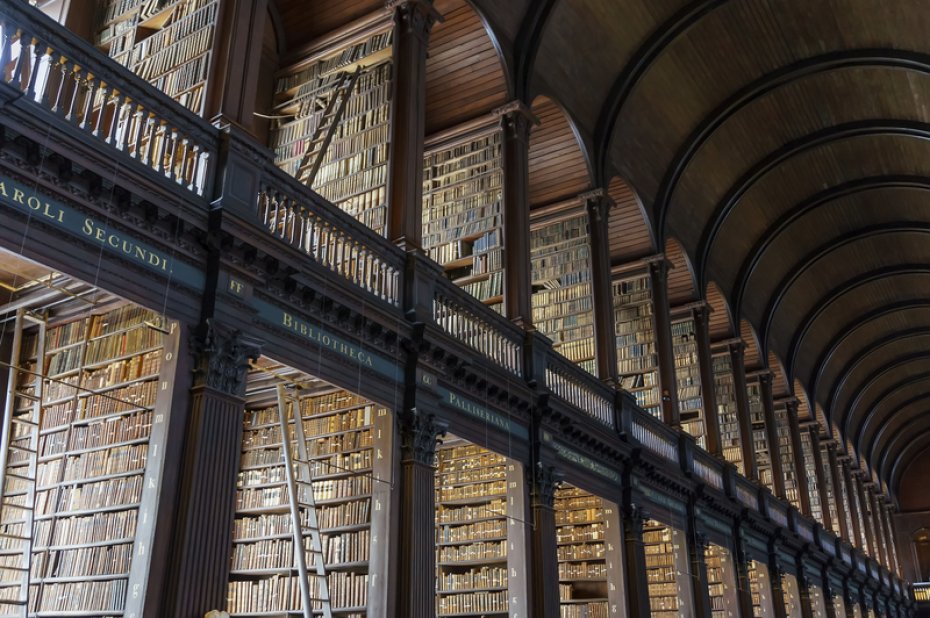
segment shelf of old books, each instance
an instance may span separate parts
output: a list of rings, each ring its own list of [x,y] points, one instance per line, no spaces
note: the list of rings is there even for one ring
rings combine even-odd
[[[782,474],[784,478],[785,496],[791,505],[800,510],[801,506],[799,491],[799,484],[796,472],[795,457],[787,406],[783,401],[774,405],[774,415],[778,440],[778,455],[781,461]]]
[[[823,588],[819,585],[814,583],[808,583],[808,594],[811,612],[811,618],[827,618],[827,610],[825,597],[823,592]]]
[[[621,276],[613,281],[613,297],[618,369],[622,387],[634,395],[639,406],[648,413],[660,418],[662,413],[659,389],[658,364],[655,335],[654,301],[650,275],[644,274]]]
[[[589,372],[596,372],[593,303],[591,280],[591,253],[587,212],[574,213],[533,225],[530,236],[533,323],[539,330],[553,341],[553,348]]]
[[[203,113],[206,87],[209,74],[214,42],[214,33],[220,2],[216,0],[108,0],[98,4],[97,27],[94,43],[112,58],[196,113]]]
[[[843,593],[839,592],[834,594],[828,602],[832,601],[834,613],[832,614],[837,618],[845,618],[847,615],[846,605]],[[840,585],[836,587],[837,592],[842,590],[842,586]]]
[[[666,525],[655,520],[644,521],[643,536],[647,582],[651,616],[659,618],[675,618],[693,615],[693,598],[685,535],[682,530]]]
[[[704,558],[707,571],[707,584],[712,618],[733,618],[739,615],[736,580],[736,573],[731,552],[726,547],[709,542],[704,549]]]
[[[802,612],[799,583],[797,577],[792,573],[786,572],[781,575],[781,584],[784,601],[785,613],[786,618],[802,618]]]
[[[862,609],[861,604],[856,602],[852,604],[852,614],[853,618],[864,618],[864,614]]]
[[[484,133],[449,139],[428,145],[424,157],[423,246],[433,260],[443,266],[446,275],[469,293],[496,310],[503,311],[503,279],[502,196],[503,174],[501,159],[501,131],[496,127]]]
[[[129,595],[128,589],[144,590],[164,459],[162,455],[169,419],[177,344],[176,326],[152,311],[108,297],[103,309],[86,303],[64,294],[54,302],[60,306],[74,305],[62,322],[43,308],[20,309],[0,336],[11,343],[10,371],[5,403],[3,432],[12,437],[1,458],[3,491],[0,518],[4,534],[0,547],[0,599],[27,599],[29,616],[119,616],[141,613],[141,594]]]
[[[701,389],[701,371],[697,348],[695,320],[691,316],[674,320],[671,325],[671,330],[681,425],[685,431],[696,438],[697,444],[703,448],[706,447],[706,430]]]
[[[564,484],[557,490],[554,503],[557,537],[561,618],[606,618],[619,615],[619,608],[623,602],[619,583],[622,578],[621,533],[618,509],[616,505],[579,488]]]
[[[747,385],[752,437],[758,477],[761,484],[774,492],[774,483],[771,459],[771,453],[768,442],[766,428],[764,408],[760,383],[756,380],[750,380]]]
[[[801,441],[800,445],[803,464],[807,482],[807,487],[809,488],[808,497],[811,512],[810,513],[811,517],[822,525],[824,521],[823,514],[823,506],[821,503],[821,494],[818,489],[820,485],[818,481],[817,467],[810,430],[806,427],[802,427],[800,434]]]
[[[722,454],[727,461],[735,465],[739,473],[744,473],[742,450],[742,442],[739,422],[737,401],[731,355],[728,351],[712,355],[712,365]]]
[[[357,618],[381,614],[387,605],[385,587],[370,573],[387,573],[385,560],[391,480],[392,414],[385,407],[263,357],[252,367],[248,379],[230,564],[227,610],[231,616],[279,616],[302,615],[309,597],[312,611],[321,614],[328,594],[328,606],[334,616]],[[301,589],[301,565],[309,573],[310,593],[306,598]],[[302,557],[293,550],[299,538],[305,550]],[[320,546],[314,548],[312,535],[319,534]],[[289,475],[286,461],[290,461],[293,473]]]
[[[750,560],[747,566],[747,572],[749,580],[751,598],[754,618],[771,618],[775,616],[774,612],[768,566],[764,563],[756,560]]]
[[[471,616],[480,617],[525,615],[525,598],[514,580],[522,576],[526,569],[518,552],[510,549],[523,545],[518,540],[524,529],[523,501],[519,497],[523,483],[521,466],[508,458],[456,437],[448,437],[436,452],[436,616]]]
[[[341,42],[314,51],[298,63],[282,71],[275,81],[273,114],[280,119],[271,131],[269,144],[274,152],[276,164],[328,200],[379,234],[386,234],[386,195],[390,117],[390,90],[392,33],[387,24],[378,29],[340,38]]]

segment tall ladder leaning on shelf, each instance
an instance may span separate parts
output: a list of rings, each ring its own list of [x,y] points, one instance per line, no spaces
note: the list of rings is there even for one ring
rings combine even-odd
[[[303,618],[312,618],[314,601],[320,603],[323,618],[332,618],[329,590],[326,575],[322,541],[312,484],[311,469],[298,398],[292,393],[288,393],[284,385],[277,385],[277,396],[282,444],[287,483],[295,557],[299,578]],[[311,589],[305,553],[305,543],[308,538],[310,543],[309,551],[313,561],[313,574],[317,583],[315,590]],[[289,437],[288,425],[293,420],[297,453],[292,452],[292,443]]]
[[[45,321],[20,307],[16,314],[8,381],[7,397],[4,410],[2,442],[0,446],[0,511],[0,586],[0,617],[26,617],[29,613],[29,599],[32,558],[34,516],[40,428],[42,419],[42,369],[39,364],[44,347]],[[30,325],[37,326],[35,371],[30,372],[23,367],[22,350],[24,330]],[[30,402],[27,407],[18,410],[17,403]],[[16,555],[20,557],[19,563],[15,562]]]
[[[335,86],[318,124],[306,146],[306,148],[297,170],[296,177],[299,181],[309,187],[312,185],[325,157],[326,151],[333,138],[338,127],[354,88],[362,72],[362,67],[360,64],[357,69],[351,73],[344,72],[340,73]],[[313,113],[315,106],[320,103],[318,95],[314,95],[309,105],[309,113]]]

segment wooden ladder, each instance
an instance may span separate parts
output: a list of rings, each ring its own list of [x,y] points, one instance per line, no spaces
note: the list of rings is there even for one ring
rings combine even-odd
[[[283,385],[277,385],[277,395],[283,454],[287,481],[292,533],[302,601],[302,611],[304,618],[311,618],[314,613],[322,611],[323,618],[333,618],[317,510],[312,485],[312,474],[298,398]],[[289,425],[292,421],[294,426],[294,441],[289,438]],[[307,564],[307,553],[313,562],[310,570]]]
[[[21,308],[16,313],[6,402],[4,409],[2,442],[0,442],[0,617],[26,618],[29,613],[31,580],[39,438],[43,412],[42,399],[43,383],[40,363],[44,349],[45,321]],[[33,326],[37,326],[36,354],[37,362],[35,371],[31,372],[23,368],[24,359],[22,353],[24,331]]]

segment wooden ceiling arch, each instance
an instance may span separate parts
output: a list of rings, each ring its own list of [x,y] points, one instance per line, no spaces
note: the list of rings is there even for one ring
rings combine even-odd
[[[912,434],[904,436],[902,440],[898,440],[896,444],[889,445],[882,457],[877,463],[880,476],[887,479],[888,485],[897,491],[901,481],[901,476],[909,463],[930,449],[930,425],[915,429]]]
[[[652,226],[647,217],[643,204],[635,190],[619,176],[614,176],[607,185],[607,194],[613,203],[609,218],[609,251],[612,264],[621,264],[654,254],[658,251]]]
[[[730,215],[743,197],[763,178],[775,169],[798,156],[837,142],[863,137],[886,136],[912,137],[917,139],[930,140],[930,124],[900,120],[880,119],[876,120],[857,121],[832,126],[809,134],[783,145],[770,153],[741,176],[726,192],[724,196],[716,205],[699,241],[697,253],[697,267],[701,272],[705,269],[717,238]],[[883,179],[887,176],[880,176],[870,180],[862,178],[825,190],[824,194],[819,194],[796,206],[797,211],[785,214],[773,228],[776,232],[783,226],[789,224],[798,216],[802,216],[807,209],[816,208],[821,201],[838,198],[850,191],[860,190],[862,185]],[[918,182],[923,177],[917,177]]]
[[[785,371],[783,364],[774,352],[769,351],[767,355],[767,366],[772,374],[772,390],[775,398],[784,398],[792,395],[791,383]]]
[[[741,319],[739,324],[740,328],[739,336],[745,345],[744,362],[747,371],[759,370],[765,368],[764,362],[765,356],[763,356],[762,349],[759,338],[753,325],[745,319]]]
[[[792,394],[798,399],[798,417],[800,421],[807,421],[816,422],[813,413],[811,405],[811,399],[802,382],[795,377],[792,382]]]
[[[849,212],[861,215],[864,208],[871,208],[874,212],[873,220],[894,220],[887,206],[896,190],[912,191],[930,204],[930,177],[902,176],[880,176],[854,180],[843,185],[828,188],[805,200],[782,215],[756,242],[745,257],[739,270],[733,295],[735,307],[740,308],[752,276],[765,271],[759,265],[772,253],[778,254],[778,241],[788,237],[797,238],[797,233],[810,228],[810,216],[829,210],[844,209],[844,218],[834,217],[822,223],[836,225],[850,220]]]
[[[538,96],[530,109],[540,122],[530,132],[528,193],[530,209],[576,198],[581,193],[591,188],[592,182],[586,148],[572,120],[558,102],[546,96]]]
[[[903,463],[900,485],[888,485],[887,490],[897,497],[897,506],[902,511],[911,511],[930,510],[930,493],[926,492],[927,482],[927,472],[930,468],[930,442],[923,444],[922,449],[911,454]]]
[[[735,337],[736,333],[736,329],[734,325],[733,315],[728,302],[724,296],[720,288],[714,280],[706,284],[704,298],[711,310],[709,318],[709,329],[711,341],[717,341]]]
[[[843,322],[833,322],[832,337],[823,347],[811,372],[807,376],[812,392],[816,393],[822,384],[835,384],[838,375],[842,375],[853,359],[858,358],[863,349],[869,349],[873,344],[864,342],[876,342],[885,340],[908,328],[920,324],[930,325],[930,299],[922,298],[913,298],[883,305],[862,316]],[[802,374],[803,368],[799,367],[797,372]]]
[[[886,383],[901,378],[900,384],[907,383],[914,375],[915,368],[930,357],[930,333],[922,332],[885,342],[881,342],[872,349],[864,352],[862,359],[854,363],[847,373],[839,377],[832,393],[832,399],[826,407],[833,413],[832,421],[847,435],[848,419],[855,414],[856,409],[868,401],[870,405],[866,405],[864,409],[868,409],[880,398],[874,397],[874,389],[882,389]]]
[[[489,112],[512,99],[512,91],[504,55],[493,32],[480,12],[468,0],[434,0],[434,7],[444,18],[443,22],[435,24],[430,34],[428,55],[426,65],[426,98],[425,127],[426,135],[433,134]]]
[[[870,412],[870,418],[874,413],[881,421],[873,433],[866,435],[865,429],[869,419],[862,423],[856,436],[853,436],[853,443],[859,452],[869,461],[878,460],[874,457],[881,451],[882,445],[893,439],[898,432],[907,428],[911,422],[930,411],[930,393],[927,389],[928,378],[911,386],[908,393],[896,393],[888,399],[891,406],[880,416],[875,412]],[[885,407],[886,401],[880,404]],[[893,398],[895,403],[890,403]]]
[[[668,167],[664,178],[657,193],[653,209],[656,219],[657,231],[660,238],[664,235],[669,206],[678,183],[695,154],[717,129],[746,106],[785,85],[811,75],[857,67],[879,67],[930,74],[930,56],[918,53],[892,49],[866,49],[828,52],[781,67],[756,79],[728,97],[712,112],[706,116],[680,147],[673,161]]]
[[[667,284],[669,303],[671,307],[686,304],[699,299],[695,275],[689,258],[681,244],[675,238],[667,238],[664,245],[664,254],[666,259],[671,265],[668,274]]]

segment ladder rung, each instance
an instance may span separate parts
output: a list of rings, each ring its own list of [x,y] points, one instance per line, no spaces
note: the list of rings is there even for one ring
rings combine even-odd
[[[36,454],[35,450],[19,446],[14,444],[10,444],[8,448],[12,451],[16,451],[28,453],[32,454]]]
[[[13,539],[11,540],[27,541],[31,540],[31,537],[27,537],[23,536],[9,534],[0,532],[0,538]]]
[[[20,567],[4,566],[0,565],[0,571],[28,572],[30,569],[28,568]]]
[[[10,478],[29,482],[33,482],[35,480],[31,477],[28,477],[13,473],[7,473],[5,477]]]
[[[32,401],[37,402],[42,401],[39,397],[30,393],[20,392],[14,392],[14,397],[18,397]]]
[[[18,509],[22,511],[31,511],[33,510],[31,506],[17,504],[12,502],[8,503],[5,503],[0,500],[0,505],[4,508],[9,508]]]
[[[28,602],[27,600],[13,599],[0,599],[0,605],[10,605],[25,606]],[[16,584],[19,585],[21,584]]]
[[[19,417],[15,417],[10,420],[15,424],[25,425],[33,427],[38,427],[38,424],[36,422]]]

